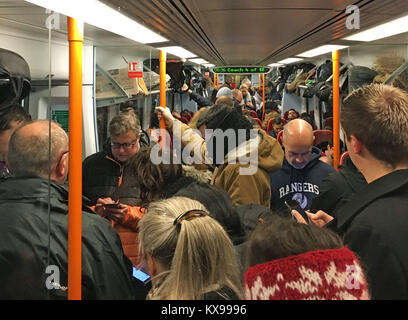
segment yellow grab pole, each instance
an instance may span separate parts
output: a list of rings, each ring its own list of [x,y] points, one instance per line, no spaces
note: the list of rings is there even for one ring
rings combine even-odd
[[[161,107],[166,108],[166,52],[162,50],[159,51],[160,75],[160,105]],[[164,134],[166,127],[163,117],[160,121],[160,127],[161,131],[160,138],[161,149],[164,150],[166,147],[166,137]]]
[[[82,232],[82,130],[82,61],[83,23],[79,22],[75,19],[68,17],[69,64],[69,192],[68,201],[69,205],[68,220],[68,300],[81,300],[81,267],[82,263],[81,258]]]
[[[213,76],[213,81],[214,91],[216,88],[216,73],[214,73]]]
[[[334,156],[334,160],[333,164],[336,170],[338,168],[340,156],[339,120],[340,110],[340,100],[339,77],[339,50],[337,50],[332,53],[333,67],[333,136]]]

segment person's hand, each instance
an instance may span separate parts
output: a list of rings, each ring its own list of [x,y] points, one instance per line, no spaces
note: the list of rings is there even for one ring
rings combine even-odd
[[[119,202],[118,207],[113,208],[107,207],[105,207],[105,213],[107,218],[115,222],[116,223],[120,223],[125,216],[127,215],[128,211],[128,206],[123,204],[120,204]]]
[[[157,107],[155,109],[158,113],[158,117],[159,121],[162,117],[164,119],[167,125],[171,124],[175,119],[171,113],[170,109],[169,108]]]
[[[333,217],[321,210],[319,210],[319,211],[315,213],[311,213],[310,211],[306,211],[307,216],[308,215],[310,222],[319,227],[323,227],[332,220],[334,219]],[[307,223],[304,219],[300,213],[295,210],[292,210],[292,214],[299,223],[302,223],[307,224]]]
[[[115,204],[115,203],[112,199],[108,197],[109,198],[99,198],[95,207],[95,210],[97,213],[99,215],[113,221],[117,223],[121,221],[128,212],[128,206],[123,204],[118,203],[118,206],[114,208],[104,206],[107,204]]]
[[[181,86],[181,91],[184,92],[186,92],[188,89],[188,85],[184,83],[182,87]]]

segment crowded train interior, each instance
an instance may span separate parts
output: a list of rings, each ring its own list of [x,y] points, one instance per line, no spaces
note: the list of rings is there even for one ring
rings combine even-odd
[[[0,0],[0,300],[217,300],[220,305],[235,300],[229,314],[248,316],[254,311],[249,300],[408,300],[408,25],[408,2],[404,0],[54,0]],[[157,315],[179,315],[186,310],[168,304],[168,309],[158,309]]]

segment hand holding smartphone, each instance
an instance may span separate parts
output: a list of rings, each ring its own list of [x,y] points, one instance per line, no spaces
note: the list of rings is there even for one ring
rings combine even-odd
[[[120,207],[120,203],[112,203],[110,204],[104,204],[102,205],[106,208],[118,208]]]
[[[286,201],[285,202],[286,207],[287,206],[290,211],[290,215],[294,218],[291,212],[293,211],[291,210],[295,210],[300,213],[300,214],[306,222],[307,223],[309,223],[309,219],[307,213],[306,215],[305,209],[304,211],[296,200],[288,200]]]

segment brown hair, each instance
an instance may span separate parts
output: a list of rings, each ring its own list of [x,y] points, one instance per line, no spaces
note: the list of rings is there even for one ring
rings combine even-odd
[[[352,134],[360,141],[361,141],[370,153],[379,160],[394,168],[400,163],[408,161],[408,96],[406,92],[399,88],[381,84],[372,84],[358,89],[351,93],[345,100],[342,108],[340,121],[349,141]]]
[[[298,223],[290,218],[284,218],[274,214],[266,219],[255,228],[249,240],[247,254],[247,262],[249,267],[277,259],[321,249],[335,249],[343,247],[342,238],[330,230],[312,225]]]
[[[133,109],[132,110],[128,109],[112,119],[109,124],[109,132],[110,136],[115,136],[120,135],[126,133],[131,130],[139,137],[141,126],[139,120]]]
[[[166,186],[183,176],[183,171],[181,163],[176,165],[171,151],[170,154],[170,164],[159,163],[157,165],[152,162],[150,157],[151,151],[153,147],[143,147],[134,155],[129,159],[124,169],[124,178],[123,185],[132,184],[136,180],[140,187],[141,207],[145,207],[154,200],[161,198]],[[159,156],[163,156],[161,150],[159,152]]]

